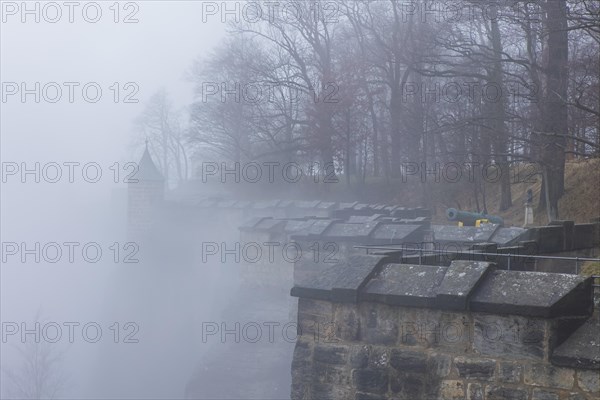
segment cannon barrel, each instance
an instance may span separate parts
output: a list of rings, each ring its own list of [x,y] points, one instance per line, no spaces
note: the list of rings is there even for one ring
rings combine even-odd
[[[474,226],[477,220],[486,219],[491,223],[503,225],[503,220],[500,216],[462,211],[452,208],[448,208],[446,213],[448,220],[453,221],[459,221],[466,225]]]

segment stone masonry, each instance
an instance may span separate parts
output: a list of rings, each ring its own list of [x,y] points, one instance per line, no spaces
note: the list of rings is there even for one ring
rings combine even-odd
[[[317,278],[304,277],[292,290],[292,295],[299,297],[298,322],[300,335],[297,340],[292,367],[292,399],[421,400],[463,400],[588,400],[600,398],[600,339],[583,335],[568,352],[579,351],[579,357],[568,358],[554,352],[595,324],[598,317],[593,311],[591,279],[572,275],[494,270],[494,265],[483,262],[454,261],[449,268],[428,266],[389,264],[384,257],[361,256],[331,267]]]

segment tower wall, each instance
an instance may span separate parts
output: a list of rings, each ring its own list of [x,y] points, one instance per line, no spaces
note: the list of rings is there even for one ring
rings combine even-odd
[[[142,237],[150,232],[153,228],[158,216],[159,209],[163,202],[164,198],[164,186],[163,182],[141,181],[137,183],[130,183],[128,186],[128,236],[133,239]]]

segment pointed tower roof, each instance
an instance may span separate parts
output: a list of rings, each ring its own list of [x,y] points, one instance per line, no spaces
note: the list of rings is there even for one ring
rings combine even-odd
[[[146,147],[142,157],[138,165],[138,169],[137,174],[134,176],[141,181],[165,181],[162,175],[154,163],[152,159],[148,150],[148,142],[146,139]]]

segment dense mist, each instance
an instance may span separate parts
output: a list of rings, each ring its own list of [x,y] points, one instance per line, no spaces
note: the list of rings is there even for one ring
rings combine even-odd
[[[62,2],[2,0],[0,32],[0,108],[1,219],[0,317],[1,321],[0,398],[17,399],[265,399],[314,398],[298,384],[310,375],[319,386],[358,384],[322,366],[342,361],[337,349],[312,354],[297,339],[322,335],[299,327],[297,285],[322,301],[331,301],[324,289],[339,290],[356,302],[344,284],[363,289],[369,279],[382,271],[379,265],[359,280],[366,245],[407,245],[419,250],[407,259],[401,251],[396,264],[433,262],[422,253],[455,240],[457,253],[474,250],[476,245],[515,246],[538,239],[525,233],[533,223],[545,224],[564,220],[564,210],[581,208],[559,201],[583,183],[567,175],[565,164],[582,165],[586,175],[597,174],[600,150],[598,2],[589,0],[489,1],[394,1],[390,0],[282,1],[168,1]],[[327,335],[362,340],[366,337],[348,331],[373,328],[376,345],[393,323],[372,315],[364,322],[349,311],[343,325],[323,328]],[[563,256],[598,257],[592,244],[578,253],[555,250]],[[582,215],[597,214],[598,199],[587,201]],[[325,319],[323,310],[308,303],[306,314]],[[309,353],[318,360],[314,368],[302,360]],[[446,208],[462,216],[446,221]],[[332,391],[340,400],[353,391]]]

